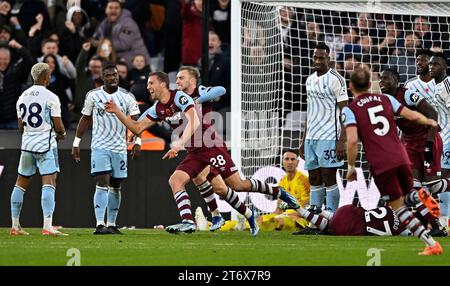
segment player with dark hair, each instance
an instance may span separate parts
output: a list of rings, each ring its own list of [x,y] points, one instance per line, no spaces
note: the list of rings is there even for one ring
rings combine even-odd
[[[343,166],[343,161],[345,154],[345,135],[344,128],[341,127],[340,112],[348,103],[348,97],[345,79],[336,71],[329,67],[330,59],[330,49],[325,43],[321,42],[316,45],[313,56],[313,63],[315,72],[308,77],[306,81],[307,99],[307,117],[300,150],[300,155],[305,161],[305,169],[308,170],[311,189],[310,202],[311,208],[321,209],[326,197],[326,208],[333,212],[339,206],[339,191],[336,180],[336,176],[337,168]],[[316,229],[308,228],[297,234],[309,234],[319,231]]]
[[[195,225],[190,208],[190,199],[184,187],[191,179],[195,177],[209,165],[217,169],[221,176],[216,176],[211,182],[214,191],[224,188],[222,195],[229,194],[231,190],[227,189],[221,177],[228,179],[239,175],[225,147],[223,140],[215,134],[214,128],[200,119],[199,114],[196,110],[193,99],[181,91],[172,91],[168,89],[169,82],[167,74],[159,71],[149,74],[148,87],[153,100],[158,100],[148,111],[146,117],[137,122],[129,119],[118,109],[116,104],[111,101],[105,104],[105,110],[116,115],[133,133],[137,134],[161,120],[167,120],[174,130],[180,134],[180,138],[172,144],[171,149],[164,155],[163,159],[171,159],[177,156],[181,148],[185,147],[188,152],[187,155],[170,178],[169,182],[182,219],[181,223],[165,228],[170,232],[195,232]],[[294,209],[299,207],[296,199],[278,187],[273,187],[265,183],[255,180],[240,180],[244,183],[239,184],[237,190],[260,192],[280,198],[289,204]],[[259,230],[255,220],[254,210],[244,214],[249,221],[252,235],[256,235]],[[210,139],[203,135],[207,132],[211,132]],[[233,201],[233,196],[230,196],[229,200]]]
[[[387,197],[389,206],[393,209],[399,219],[412,233],[427,245],[421,255],[440,255],[443,251],[442,247],[430,236],[428,231],[414,215],[405,204],[404,196],[412,192],[416,195],[410,197],[411,203],[417,203],[421,201],[431,210],[435,211],[439,209],[437,203],[425,189],[412,190],[413,183],[409,159],[406,150],[398,138],[395,121],[395,115],[400,116],[419,124],[437,127],[437,122],[424,116],[420,113],[409,109],[400,103],[393,97],[388,95],[368,93],[371,83],[371,74],[367,66],[359,65],[354,71],[350,78],[350,88],[356,97],[342,112],[343,121],[346,128],[347,138],[347,154],[348,168],[347,179],[351,181],[356,180],[355,162],[357,154],[357,145],[360,138],[365,150],[371,173],[382,197]]]
[[[400,221],[396,213],[389,207],[379,207],[370,210],[366,210],[361,207],[350,204],[339,207],[334,214],[327,211],[324,211],[318,214],[312,211],[300,207],[297,211],[303,218],[312,223],[325,234],[337,235],[354,236],[376,235],[381,236],[389,236],[400,235],[411,236],[412,234]]]
[[[441,128],[440,132],[443,142],[442,165],[442,178],[450,178],[450,124],[449,119],[450,97],[450,79],[447,75],[447,59],[443,53],[435,53],[431,58],[429,63],[430,75],[434,80],[436,85],[434,95],[434,97],[439,115],[439,124]],[[450,187],[450,180],[446,179],[429,185],[430,191],[434,194],[438,194],[441,201],[442,211],[441,221],[443,225],[448,225],[448,217],[450,214],[450,193],[448,190]]]
[[[398,127],[402,132],[402,140],[412,165],[413,187],[417,189],[421,188],[423,181],[425,185],[436,185],[440,180],[441,168],[442,140],[437,128],[420,125],[399,116],[396,121]],[[426,99],[419,94],[405,88],[399,86],[399,76],[396,70],[392,69],[385,69],[381,74],[379,83],[382,92],[391,95],[395,98],[403,105],[410,109],[415,110],[436,121],[438,120],[438,115],[435,109],[430,105]],[[445,228],[439,223],[439,219],[428,214],[426,207],[420,203],[415,207],[417,208],[416,215],[420,215],[427,219],[432,227],[432,232],[429,233],[435,236],[448,236]],[[413,204],[410,200],[414,193],[411,193],[405,196],[405,202],[408,206]]]
[[[96,229],[94,234],[122,234],[116,225],[116,221],[121,203],[121,183],[127,176],[127,147],[126,128],[115,116],[104,111],[104,104],[111,100],[116,102],[127,116],[131,116],[132,120],[137,120],[140,112],[136,101],[133,95],[119,86],[119,77],[116,65],[112,63],[105,63],[102,68],[102,77],[104,85],[98,88],[92,90],[87,93],[82,113],[76,132],[76,136],[73,143],[72,156],[76,162],[80,162],[80,153],[79,144],[82,137],[93,121],[91,149],[91,174],[95,177],[96,185],[96,189],[94,195],[94,208],[96,219]],[[140,153],[140,141],[137,141],[133,148],[133,159]],[[107,221],[105,226],[105,215],[107,209]]]

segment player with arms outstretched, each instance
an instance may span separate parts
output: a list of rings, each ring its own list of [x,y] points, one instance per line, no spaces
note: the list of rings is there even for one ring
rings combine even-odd
[[[297,200],[281,189],[256,180],[242,180],[239,176],[235,167],[226,149],[223,141],[215,132],[212,126],[201,121],[192,98],[181,91],[172,91],[168,89],[169,82],[167,74],[159,71],[149,74],[148,87],[153,100],[159,100],[149,110],[146,117],[140,121],[134,122],[122,114],[113,102],[108,102],[105,106],[106,111],[115,113],[118,117],[133,133],[138,134],[158,121],[167,120],[174,130],[179,131],[180,139],[173,143],[171,148],[162,159],[171,159],[177,156],[183,145],[188,152],[186,157],[179,165],[169,180],[170,185],[182,219],[182,223],[170,226],[166,229],[170,232],[195,232],[195,225],[190,208],[190,199],[184,187],[191,179],[195,177],[209,165],[217,169],[221,176],[216,176],[211,182],[214,191],[221,189],[227,194],[227,201],[234,201],[237,195],[223,184],[222,175],[227,180],[238,177],[236,191],[255,191],[281,198],[294,208],[298,207]],[[256,235],[259,230],[255,220],[253,211],[248,210],[245,215],[249,221],[251,234]],[[211,130],[210,137],[204,136],[207,130]]]
[[[59,168],[57,148],[57,141],[64,139],[66,133],[61,118],[61,111],[59,97],[46,88],[50,82],[50,78],[51,74],[49,66],[45,63],[38,63],[33,66],[31,70],[31,75],[35,84],[23,92],[19,98],[16,107],[18,116],[19,130],[23,133],[22,138],[21,155],[18,170],[18,177],[11,195],[11,204],[12,226],[10,233],[12,235],[29,235],[21,228],[19,220],[21,210],[23,203],[23,196],[37,170],[38,170],[42,177],[42,187],[41,204],[43,212],[43,224],[42,235],[58,236],[67,235],[52,228],[52,220],[55,207],[55,195],[57,174],[60,170]]]
[[[438,205],[427,191],[422,189],[413,191],[413,182],[409,159],[405,149],[398,138],[394,115],[400,116],[419,124],[437,127],[437,122],[424,116],[420,113],[411,110],[401,104],[393,97],[388,95],[367,93],[371,84],[370,79],[371,75],[368,67],[364,65],[359,65],[350,76],[350,87],[356,99],[343,109],[343,121],[346,128],[347,137],[348,181],[356,180],[355,159],[356,161],[358,140],[361,139],[370,165],[370,170],[381,196],[386,196],[388,203],[400,220],[412,233],[427,245],[421,255],[440,255],[443,251],[442,247],[430,236],[429,232],[413,214],[404,203],[404,196],[414,191],[414,203],[423,202],[430,210],[434,210]]]

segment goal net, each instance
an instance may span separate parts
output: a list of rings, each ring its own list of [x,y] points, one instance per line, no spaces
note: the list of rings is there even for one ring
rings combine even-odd
[[[235,0],[232,4],[232,134],[231,141],[233,159],[237,162],[244,176],[249,177],[255,176],[276,183],[284,173],[280,169],[282,149],[299,149],[301,137],[304,131],[307,107],[305,82],[307,77],[314,72],[311,62],[313,50],[317,43],[323,41],[330,47],[332,65],[347,81],[357,63],[367,63],[372,68],[372,92],[379,92],[378,75],[383,68],[397,68],[402,83],[416,76],[415,57],[416,50],[424,48],[449,52],[449,27],[450,3],[446,1],[373,1],[257,1]],[[359,196],[364,207],[375,206],[379,196],[371,179],[362,146],[357,165],[365,176],[361,179],[368,188],[367,192]],[[271,212],[275,207],[275,202],[251,193],[251,201],[260,209]],[[341,204],[350,202],[354,194],[342,193],[345,175],[341,169],[337,178],[341,193]],[[298,168],[302,169],[303,161]]]

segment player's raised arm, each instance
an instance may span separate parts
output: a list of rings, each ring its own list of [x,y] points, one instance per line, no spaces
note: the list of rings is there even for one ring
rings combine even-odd
[[[226,94],[226,90],[224,87],[220,86],[208,87],[202,86],[200,85],[198,91],[199,89],[199,97],[196,101],[196,103],[201,103],[214,100],[215,99]]]
[[[114,113],[117,117],[128,129],[134,133],[134,134],[139,135],[145,130],[150,127],[155,123],[146,117],[139,121],[135,121],[135,120],[125,115],[117,106],[113,100],[111,100],[105,103],[105,111],[109,112],[110,113]]]

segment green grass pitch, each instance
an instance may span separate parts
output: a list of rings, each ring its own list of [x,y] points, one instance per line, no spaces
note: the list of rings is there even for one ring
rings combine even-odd
[[[96,236],[92,235],[93,229],[63,229],[70,236],[64,237],[43,237],[40,233],[40,229],[26,229],[31,236],[10,237],[8,228],[0,228],[0,265],[44,265],[65,266],[72,256],[67,256],[69,248],[79,249],[81,266],[109,265],[214,266],[218,265],[231,266],[268,266],[287,265],[291,266],[312,265],[348,265],[365,266],[372,257],[367,256],[369,248],[382,249],[380,253],[380,264],[384,266],[393,265],[450,265],[450,237],[438,238],[445,251],[442,256],[423,257],[416,254],[423,249],[423,242],[413,237],[378,237],[374,236],[360,237],[316,236],[294,236],[287,232],[262,232],[256,237],[251,237],[247,231],[237,232],[218,232],[212,233],[204,231],[187,234],[169,234],[163,230],[143,229],[124,231],[125,235],[114,235]]]

